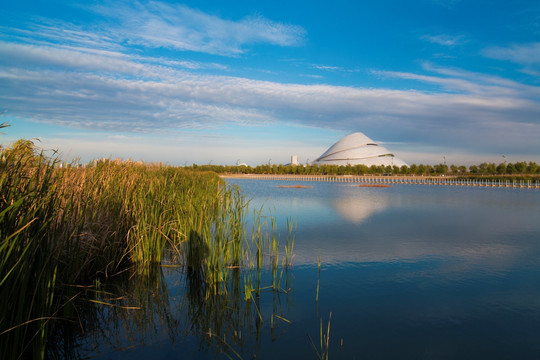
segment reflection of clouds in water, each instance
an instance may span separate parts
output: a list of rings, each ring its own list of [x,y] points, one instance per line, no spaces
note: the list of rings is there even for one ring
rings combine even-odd
[[[416,262],[425,259],[440,259],[447,264],[439,270],[444,273],[466,273],[470,271],[506,271],[523,263],[532,263],[540,251],[540,244],[533,240],[540,234],[540,227],[535,218],[540,211],[540,205],[533,205],[536,194],[530,194],[533,199],[525,200],[521,208],[516,208],[513,197],[520,194],[485,194],[453,191],[445,196],[436,195],[430,199],[423,194],[404,194],[384,193],[334,200],[333,205],[344,218],[340,222],[308,229],[298,234],[296,263],[313,264],[319,254],[324,264],[367,263]]]
[[[253,199],[250,204],[250,208],[257,209],[262,208],[265,215],[272,216],[277,220],[278,225],[284,225],[287,219],[297,220],[303,227],[310,226],[314,224],[330,224],[335,223],[336,219],[335,211],[329,206],[327,201],[319,198],[301,198],[292,196],[290,197],[278,197],[270,199]]]
[[[277,189],[274,182],[248,183],[253,186],[251,194],[257,204],[264,197],[265,206],[276,209],[278,224],[285,224],[287,217],[298,221],[295,248],[295,265],[315,264],[319,255],[323,263],[345,266],[349,263],[413,263],[429,259],[442,260],[439,272],[444,273],[464,274],[470,271],[481,272],[507,271],[524,263],[533,264],[540,255],[540,243],[534,240],[540,235],[540,224],[537,220],[540,209],[540,192],[528,190],[397,185],[390,188],[361,188],[352,184],[308,183],[313,189]]]
[[[353,196],[345,198],[337,198],[332,201],[332,205],[343,218],[353,223],[360,224],[372,215],[381,212],[391,205],[391,201],[384,195],[374,196],[370,194],[362,194],[360,193]]]
[[[467,271],[473,268],[484,266],[492,269],[513,267],[525,257],[539,253],[538,244],[515,238],[515,243],[508,237],[501,237],[496,228],[479,228],[474,224],[466,224],[456,225],[456,230],[438,234],[437,224],[429,223],[429,213],[421,212],[413,223],[407,224],[408,219],[400,222],[388,217],[382,212],[375,220],[365,223],[345,223],[311,229],[297,235],[296,252],[296,264],[313,264],[319,254],[323,262],[328,264],[353,263],[370,263],[415,262],[424,259],[442,259],[453,263],[452,268],[444,269],[453,272]],[[426,219],[429,224],[419,224]],[[463,230],[463,234],[456,234]]]
[[[251,204],[258,208],[262,206],[267,214],[276,216],[280,222],[286,218],[299,219],[302,225],[319,225],[326,224],[330,226],[345,219],[349,223],[360,224],[374,214],[382,212],[391,205],[399,204],[400,195],[394,195],[391,200],[389,195],[383,193],[348,185],[342,186],[335,185],[330,195],[323,190],[301,189],[277,189],[275,195],[265,198],[253,198]]]

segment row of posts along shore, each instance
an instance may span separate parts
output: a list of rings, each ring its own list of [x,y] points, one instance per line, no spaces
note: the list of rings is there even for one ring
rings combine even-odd
[[[432,177],[410,176],[366,176],[344,175],[284,175],[262,174],[247,174],[239,176],[235,175],[228,176],[223,174],[223,177],[250,179],[290,181],[321,182],[352,183],[371,185],[415,184],[418,185],[436,185],[486,187],[521,188],[527,188],[540,189],[540,180],[536,179],[532,180],[524,180],[498,179],[488,178],[484,179],[474,178],[470,179],[450,177]]]

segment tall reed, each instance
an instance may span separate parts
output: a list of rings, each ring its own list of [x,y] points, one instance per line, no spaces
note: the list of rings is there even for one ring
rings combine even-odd
[[[110,276],[130,268],[140,275],[149,274],[153,265],[172,261],[188,267],[193,277],[201,280],[205,298],[243,288],[245,300],[250,299],[253,291],[260,293],[260,275],[266,250],[275,274],[272,289],[279,290],[279,241],[274,220],[265,218],[258,212],[249,235],[246,229],[249,202],[242,196],[239,189],[226,185],[215,173],[193,172],[158,164],[137,164],[130,162],[103,161],[83,168],[73,167],[45,157],[43,153],[22,155],[18,150],[6,148],[1,151],[0,163],[0,348],[9,349],[12,359],[28,353],[39,359],[44,357],[48,322],[62,315],[70,307],[66,304],[76,295],[67,285],[92,283],[96,278]],[[288,234],[283,264],[291,264],[293,242]]]
[[[53,255],[57,250],[57,244],[52,241],[47,230],[54,225],[54,209],[50,206],[59,200],[51,190],[54,186],[54,169],[42,156],[32,159],[33,163],[30,167],[30,159],[15,159],[9,154],[4,154],[0,163],[0,317],[0,347],[7,358],[16,358],[23,353],[34,354],[38,358],[43,358],[46,339],[46,323],[51,318],[58,267]]]

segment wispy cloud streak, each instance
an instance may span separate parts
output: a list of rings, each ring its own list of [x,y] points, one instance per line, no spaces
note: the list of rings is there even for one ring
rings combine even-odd
[[[0,80],[3,85],[0,89],[0,101],[9,105],[10,112],[27,118],[74,127],[108,131],[139,132],[152,132],[183,128],[209,127],[230,122],[253,125],[262,125],[283,121],[303,125],[341,129],[349,131],[362,130],[374,135],[384,133],[389,141],[406,133],[411,140],[422,138],[447,145],[459,141],[473,147],[482,145],[481,133],[497,136],[513,131],[523,131],[520,139],[506,139],[506,146],[521,146],[524,136],[538,145],[540,136],[540,93],[537,87],[528,87],[503,79],[426,65],[431,75],[384,71],[374,72],[378,76],[395,78],[440,86],[444,91],[435,92],[314,85],[287,84],[226,76],[193,74],[163,65],[151,64],[115,52],[91,53],[82,50],[7,43],[0,43]]]
[[[491,47],[484,50],[483,53],[485,56],[490,57],[495,59],[508,60],[516,63],[523,64],[533,64],[540,65],[540,42],[535,43],[515,45],[508,47]]]
[[[447,35],[441,34],[443,35],[425,35],[420,38],[424,40],[433,43],[445,46],[449,46],[449,47],[463,44],[465,42],[462,35],[456,36]]]
[[[407,137],[408,141],[463,149],[528,150],[532,146],[540,147],[540,87],[522,84],[503,78],[425,63],[421,72],[379,70],[371,72],[383,84],[376,88],[324,85],[308,85],[266,81],[206,73],[204,69],[225,70],[224,65],[169,58],[128,51],[132,47],[162,47],[228,56],[241,56],[250,45],[261,43],[283,46],[296,46],[305,39],[305,31],[301,27],[274,22],[256,15],[235,22],[183,6],[149,2],[137,4],[135,9],[122,2],[113,9],[102,7],[95,8],[103,17],[119,21],[119,25],[86,28],[55,22],[44,22],[30,30],[8,29],[0,37],[0,106],[18,117],[76,128],[127,133],[156,133],[187,129],[211,128],[225,124],[257,126],[280,123],[350,131],[362,131],[374,138],[397,141]],[[536,56],[537,44],[523,48],[486,50],[485,55],[524,63],[527,56]],[[385,85],[386,78],[407,83],[409,91]],[[319,71],[347,71],[343,67],[311,65]],[[444,45],[455,43],[460,39],[449,39]]]
[[[137,3],[136,7],[125,4],[94,8],[106,17],[114,17],[120,25],[114,30],[123,38],[133,43],[155,48],[162,47],[185,51],[193,51],[226,56],[237,56],[243,54],[246,46],[263,43],[281,46],[295,46],[302,43],[307,33],[301,26],[284,24],[267,19],[259,15],[249,16],[237,21],[220,18],[183,5],[173,5],[157,2],[146,3]]]

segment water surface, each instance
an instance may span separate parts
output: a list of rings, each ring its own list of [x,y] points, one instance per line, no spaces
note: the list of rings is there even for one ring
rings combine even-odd
[[[204,359],[209,358],[280,359],[317,358],[312,341],[319,352],[321,323],[325,333],[330,315],[329,358],[334,359],[417,359],[540,358],[540,191],[533,189],[484,188],[416,185],[396,185],[386,188],[367,188],[348,183],[297,183],[311,188],[278,188],[292,183],[276,181],[235,179],[228,181],[241,187],[252,209],[264,208],[266,213],[274,216],[283,235],[287,218],[297,221],[294,266],[282,279],[283,292],[264,291],[260,298],[245,302],[241,293],[206,300],[198,290],[196,282],[181,268],[163,269],[148,283],[132,278],[119,286],[127,295],[138,298],[142,311],[101,310],[90,323],[96,328],[88,331],[77,340],[82,354],[114,359],[153,358]]]
[[[296,236],[295,281],[296,303],[309,305],[310,278],[319,255],[322,263],[318,312],[324,316],[332,312],[331,358],[538,358],[540,354],[540,192],[530,189],[516,189],[410,185],[398,185],[388,188],[369,188],[337,183],[303,183],[308,189],[275,188],[283,183],[271,181],[234,180],[252,200],[253,205],[265,204],[275,208],[278,218],[289,216],[299,219]]]

